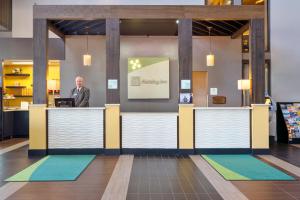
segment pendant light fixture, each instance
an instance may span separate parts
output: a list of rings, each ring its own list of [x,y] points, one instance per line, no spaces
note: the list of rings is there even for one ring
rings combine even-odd
[[[86,54],[83,55],[83,65],[86,66],[91,66],[92,58],[90,54],[89,53],[89,48],[88,37],[88,33],[87,31],[86,44]]]
[[[211,31],[212,27],[207,27],[209,32],[209,38],[210,52],[206,57],[207,67],[213,67],[215,64],[215,57],[213,53],[212,55],[211,46]]]

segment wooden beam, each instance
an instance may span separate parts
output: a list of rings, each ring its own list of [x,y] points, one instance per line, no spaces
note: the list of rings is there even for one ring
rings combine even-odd
[[[12,25],[12,0],[0,0],[0,31],[11,31]]]
[[[242,35],[243,33],[249,29],[249,23],[248,23],[244,25],[240,28],[240,29],[233,33],[231,37],[233,39],[235,39]]]
[[[191,89],[192,87],[191,85],[190,89],[186,90],[181,89],[181,80],[190,80],[190,81],[192,85],[192,54],[193,50],[192,43],[192,19],[181,19],[179,20],[178,29],[178,48],[179,68],[179,92],[182,93],[191,93]]]
[[[211,25],[206,23],[210,22],[208,21],[201,21],[203,22],[198,21],[194,21],[195,23],[204,27],[207,29],[209,28],[207,27],[212,27],[211,35],[216,35],[220,34],[223,35],[227,35],[229,34],[217,29]],[[213,33],[215,32],[219,33],[217,34]]]
[[[70,5],[33,5],[33,18],[56,19],[67,19],[71,20],[96,19],[117,18],[122,19],[188,19],[211,20],[246,20],[260,18],[264,18],[264,7],[255,5],[239,6],[205,6],[201,5],[193,6],[146,5],[145,5]]]
[[[48,26],[50,31],[51,31],[65,41],[65,36],[63,32],[62,32],[52,24],[50,23],[49,22],[49,26]]]
[[[107,83],[106,90],[106,103],[109,104],[119,104],[120,102],[120,20],[115,18],[113,19],[107,19],[106,22],[106,85]],[[118,88],[116,89],[108,89],[108,81],[109,79],[113,79],[118,81]]]
[[[264,39],[264,19],[254,19],[250,21],[250,61],[249,59],[250,67],[250,79],[252,79],[252,91],[250,92],[252,101],[252,103],[257,104],[264,104],[265,100],[265,62]]]
[[[46,104],[48,103],[47,94],[47,79],[48,57],[48,21],[45,19],[34,19],[33,22],[33,60],[34,64],[33,71],[33,103],[36,104]]]
[[[209,21],[206,22],[209,23],[213,25],[214,28],[215,26],[215,30],[217,26],[218,28],[222,29],[228,33],[232,33],[233,32],[232,29],[226,28],[223,23],[223,26],[218,24],[217,22]]]

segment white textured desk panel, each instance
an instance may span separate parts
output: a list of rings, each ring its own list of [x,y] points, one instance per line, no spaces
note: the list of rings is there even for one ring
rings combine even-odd
[[[250,109],[241,108],[241,109],[236,108],[232,109],[218,109],[195,109],[195,147],[198,148],[250,148]]]
[[[157,149],[177,149],[177,113],[122,113],[122,148],[134,148]]]
[[[96,148],[103,148],[103,125],[104,121],[103,116],[103,109],[94,109],[91,108],[87,109],[48,109],[48,143],[49,149],[66,149],[79,148],[83,149]]]

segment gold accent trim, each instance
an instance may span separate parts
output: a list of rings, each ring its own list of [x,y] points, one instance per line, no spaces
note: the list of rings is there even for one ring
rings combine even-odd
[[[29,149],[31,150],[35,149],[40,150],[46,149],[47,147],[47,136],[46,131],[47,127],[46,120],[46,110],[47,106],[44,104],[35,104],[29,106]]]
[[[269,149],[269,106],[264,104],[256,105],[258,104],[253,104],[252,107],[252,128],[251,126],[252,132],[252,149]]]
[[[178,122],[179,128],[179,149],[193,149],[194,144],[193,129],[194,124],[193,122],[194,118],[193,113],[194,108],[193,105],[188,106],[180,104],[179,107],[179,124]]]
[[[108,105],[105,105],[106,109],[105,110],[105,143],[106,149],[119,149],[120,147],[120,105],[112,104]]]

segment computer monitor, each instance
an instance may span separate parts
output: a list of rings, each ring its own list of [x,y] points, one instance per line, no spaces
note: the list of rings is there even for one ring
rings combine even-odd
[[[75,99],[73,98],[55,98],[55,107],[75,107]]]

